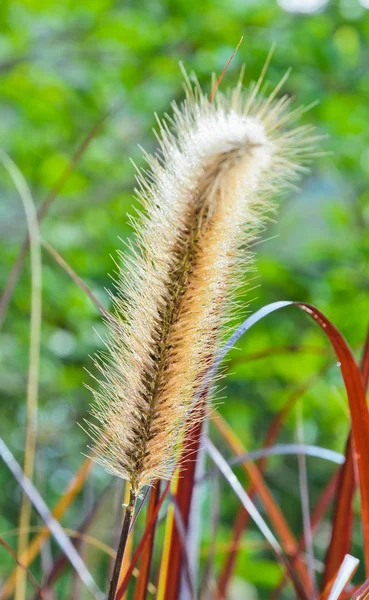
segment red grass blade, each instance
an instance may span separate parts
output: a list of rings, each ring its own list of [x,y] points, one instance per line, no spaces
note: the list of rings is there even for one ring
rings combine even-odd
[[[352,436],[351,432],[347,440],[346,453],[346,460],[340,471],[340,476],[336,498],[336,503],[334,513],[331,538],[325,561],[325,569],[322,582],[322,599],[327,598],[341,564],[344,559],[345,555],[349,553],[351,545],[354,514],[353,516],[352,503],[356,485],[353,452]],[[369,330],[368,332],[363,352],[361,364],[361,372],[363,380],[363,384],[366,392],[368,386],[369,372]]]
[[[336,471],[324,489],[314,509],[311,520],[312,533],[316,529],[329,508],[336,493],[339,477],[339,472]],[[294,567],[296,561],[299,560],[301,552],[305,549],[305,539],[303,534],[299,541],[298,550],[295,556],[291,559],[291,563]],[[287,581],[286,573],[283,577],[281,582],[274,591],[271,597],[271,600],[277,600],[279,597]]]
[[[186,435],[184,440],[180,468],[179,466],[178,483],[176,495],[177,508],[186,532],[188,526],[193,490],[195,482],[196,460],[199,449],[202,429],[202,423],[200,420]],[[163,574],[160,575],[165,578],[163,600],[176,600],[179,596],[179,589],[181,578],[183,564],[182,557],[183,553],[181,536],[175,519],[172,528],[169,551],[170,563]]]
[[[241,507],[237,514],[233,530],[232,543],[230,550],[226,557],[224,565],[220,575],[218,585],[217,600],[221,600],[226,597],[227,588],[234,568],[241,537],[242,533],[245,529],[249,519],[248,513]],[[327,367],[323,367],[325,368],[318,374],[309,379],[294,390],[285,404],[274,418],[267,432],[262,445],[263,448],[273,445],[277,437],[282,426],[283,421],[289,412],[303,393],[325,373]],[[257,463],[261,476],[266,468],[268,458],[266,457],[259,460]],[[250,498],[253,499],[256,493],[256,487],[252,485],[249,491]]]
[[[251,490],[258,495],[272,524],[287,555],[294,555],[297,550],[297,542],[282,512],[265,483],[261,473],[258,468],[251,460],[242,465],[251,482]],[[214,423],[224,439],[232,450],[237,456],[245,455],[246,451],[241,442],[233,432],[225,420],[219,415],[214,419]],[[298,572],[307,592],[311,592],[311,583],[306,567],[302,563],[298,565]],[[248,493],[251,502],[253,500]],[[249,514],[244,510],[247,515]]]
[[[339,471],[339,478],[336,496],[336,500],[332,525],[332,533],[330,542],[325,559],[325,568],[322,581],[322,600],[328,597],[330,591],[343,558],[348,552],[351,546],[353,523],[352,501],[355,488],[355,478],[351,435],[349,435],[346,448],[346,459],[344,464]]]
[[[33,586],[38,592],[39,596],[42,600],[45,600],[45,596],[44,598],[41,587],[31,572],[28,567],[18,560],[16,553],[10,545],[0,536],[0,543],[12,557],[16,563],[19,567],[25,570],[27,577]]]
[[[301,581],[295,572],[277,540],[260,514],[256,507],[223,457],[211,442],[207,438],[207,450],[211,458],[241,501],[253,520],[256,524],[270,545],[278,561],[284,565],[290,576],[296,592],[297,598],[304,600],[308,600],[309,596],[305,586],[302,585]]]
[[[353,595],[351,600],[369,600],[369,580],[368,578],[365,582],[354,595]]]
[[[149,580],[150,570],[151,563],[154,543],[155,531],[157,520],[157,514],[156,516],[152,528],[144,546],[141,559],[139,576],[138,576],[134,594],[134,600],[145,600],[147,592],[147,588]],[[151,522],[160,498],[160,481],[157,481],[153,486],[151,491],[146,520],[147,524]]]
[[[352,425],[353,440],[355,447],[355,458],[358,470],[361,499],[361,509],[363,526],[364,552],[367,572],[369,568],[369,472],[366,463],[369,457],[369,416],[363,379],[350,349],[341,334],[331,322],[315,307],[301,303],[296,304],[307,312],[319,324],[330,340],[338,358],[348,398]]]
[[[367,409],[365,393],[362,377],[350,349],[342,336],[335,326],[316,308],[305,303],[277,302],[264,307],[248,318],[234,334],[226,345],[223,356],[226,352],[229,344],[233,345],[251,326],[267,315],[279,309],[293,304],[298,306],[312,317],[318,323],[329,339],[338,359],[347,393],[351,417],[355,450],[354,460],[355,459],[358,471],[362,506],[361,506],[363,526],[364,548],[366,567],[368,572],[369,552],[369,471],[365,465],[366,458],[369,454],[369,414]],[[365,368],[369,373],[369,357],[365,362]]]
[[[161,497],[154,510],[150,522],[146,526],[144,533],[136,550],[132,558],[132,560],[126,573],[123,581],[117,592],[116,596],[116,600],[121,600],[125,592],[131,576],[133,572],[145,546],[146,542],[149,537],[156,522],[157,517],[160,509],[167,495],[170,486],[170,482],[168,482]]]

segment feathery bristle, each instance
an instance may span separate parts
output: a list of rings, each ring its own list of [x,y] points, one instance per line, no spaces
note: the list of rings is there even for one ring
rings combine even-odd
[[[268,99],[259,95],[260,81],[246,94],[240,84],[226,95],[218,92],[211,104],[196,82],[193,87],[186,77],[186,98],[180,107],[173,103],[173,117],[159,122],[158,140],[160,149],[154,156],[146,155],[150,173],[138,173],[139,197],[145,212],[135,222],[136,242],[121,267],[114,304],[118,326],[110,326],[106,355],[96,361],[103,376],[91,411],[99,424],[89,424],[90,434],[95,441],[95,459],[110,472],[129,481],[135,493],[157,478],[169,478],[176,464],[184,427],[199,417],[196,399],[219,346],[223,330],[231,315],[233,293],[237,287],[238,274],[248,269],[251,261],[248,247],[262,227],[270,199],[297,176],[314,143],[310,128],[291,129],[291,124],[303,109],[288,113],[289,100],[286,96],[276,101],[274,92]]]

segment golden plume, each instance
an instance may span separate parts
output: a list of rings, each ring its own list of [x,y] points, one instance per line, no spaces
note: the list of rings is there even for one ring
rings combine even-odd
[[[155,156],[144,154],[150,170],[138,174],[139,198],[144,210],[134,222],[136,239],[119,270],[117,293],[113,298],[116,323],[108,322],[107,352],[95,361],[103,376],[91,412],[98,424],[89,424],[90,434],[95,441],[95,459],[110,472],[130,481],[134,495],[157,478],[170,478],[177,461],[184,427],[198,418],[199,393],[217,352],[223,331],[231,316],[235,289],[238,285],[240,269],[243,275],[252,262],[248,248],[261,229],[272,198],[296,177],[312,148],[311,127],[290,128],[303,109],[289,112],[289,97],[276,98],[280,84],[267,99],[259,93],[262,77],[248,92],[242,91],[242,82],[226,94],[218,92],[211,104],[197,82],[192,85],[185,75],[186,100],[179,106],[173,103],[173,117],[160,121],[158,135],[159,149]]]

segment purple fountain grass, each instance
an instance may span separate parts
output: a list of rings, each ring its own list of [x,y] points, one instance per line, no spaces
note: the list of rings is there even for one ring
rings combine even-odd
[[[226,94],[218,92],[211,104],[196,81],[193,86],[185,75],[186,100],[179,106],[173,103],[173,116],[159,122],[159,149],[154,156],[144,154],[150,170],[138,172],[138,196],[144,210],[133,223],[137,237],[119,267],[117,293],[113,298],[116,323],[108,322],[107,352],[97,357],[96,364],[103,377],[94,393],[95,399],[91,412],[97,422],[88,424],[89,432],[94,441],[94,459],[114,475],[128,480],[131,486],[131,499],[126,515],[132,514],[135,500],[143,486],[152,484],[156,479],[169,479],[178,463],[185,427],[189,428],[205,414],[199,396],[223,337],[236,311],[235,296],[241,285],[241,277],[253,264],[249,247],[263,226],[273,198],[298,176],[311,153],[315,140],[310,126],[293,128],[293,124],[304,109],[289,112],[290,98],[274,99],[280,86],[266,99],[259,92],[261,80],[248,91],[243,91],[241,82]]]

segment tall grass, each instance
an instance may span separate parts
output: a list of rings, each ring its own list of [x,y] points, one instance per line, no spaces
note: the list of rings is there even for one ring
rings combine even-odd
[[[280,597],[286,584],[299,599],[369,598],[368,585],[349,585],[358,561],[347,556],[351,551],[354,491],[360,489],[364,565],[369,578],[369,418],[365,397],[369,371],[369,342],[365,345],[360,369],[339,330],[316,308],[305,303],[279,302],[263,307],[229,334],[230,324],[238,317],[234,302],[241,277],[253,264],[249,246],[260,232],[275,195],[289,185],[310,155],[314,141],[309,130],[292,125],[304,109],[290,111],[288,97],[277,98],[280,86],[267,98],[260,94],[263,77],[245,93],[241,83],[226,95],[217,90],[210,99],[186,77],[186,99],[180,107],[173,105],[173,117],[159,123],[159,154],[146,157],[150,171],[138,174],[139,195],[144,211],[135,222],[136,242],[121,262],[111,315],[76,273],[47,241],[43,246],[103,314],[108,327],[107,350],[95,363],[103,376],[94,390],[93,422],[88,427],[94,441],[93,458],[114,475],[126,480],[126,507],[108,595],[109,600],[124,598],[176,600],[182,598],[227,598],[242,531],[248,527],[248,516],[256,523],[281,567],[281,582],[272,597]],[[242,335],[273,311],[296,306],[312,317],[327,337],[339,363],[348,399],[352,429],[344,457],[329,457],[342,463],[310,514],[301,425],[296,453],[300,458],[300,476],[304,513],[304,535],[298,540],[263,477],[270,452],[283,452],[275,443],[284,418],[299,398],[300,390],[288,401],[268,430],[260,459],[251,461],[243,443],[210,404],[222,360]],[[69,562],[96,598],[102,597],[78,550],[86,530],[96,517],[95,507],[83,520],[74,547],[58,522],[85,483],[92,465],[87,458],[54,509],[50,512],[30,480],[30,469],[22,471],[4,442],[0,446],[3,459],[46,524],[28,545],[24,542],[16,558],[18,573],[27,574],[37,598],[46,598]],[[195,491],[217,474],[225,479],[241,503],[224,565],[217,569],[210,550],[202,584],[196,576],[198,536],[194,535],[197,505]],[[313,552],[314,533],[332,502],[334,506],[332,531],[321,578],[316,576]],[[63,549],[41,584],[35,579],[30,568],[49,535],[53,535]],[[218,432],[250,480],[245,489],[227,460],[213,443],[213,424],[207,432],[203,424],[211,411]],[[14,571],[1,588],[0,599],[10,598],[18,581]],[[200,473],[206,459],[214,464],[209,471]],[[328,458],[324,449],[314,448],[321,459]],[[23,582],[17,597],[26,597],[26,588]],[[132,554],[127,551],[127,537],[131,536]],[[104,493],[95,506],[107,501]],[[138,540],[137,521],[143,534]],[[9,285],[2,300],[8,301]],[[263,506],[262,515],[253,499]],[[5,540],[2,546],[12,552]]]

